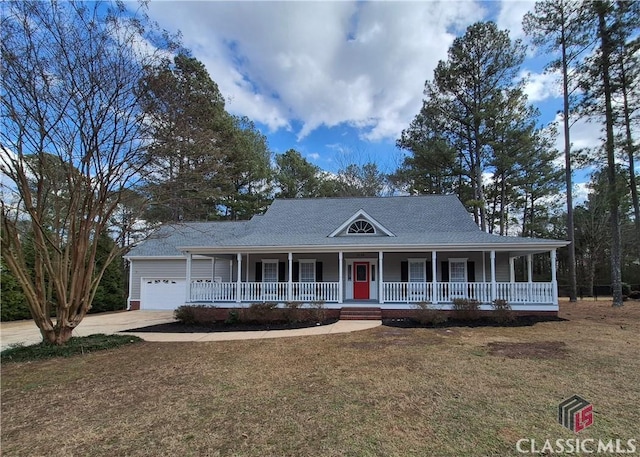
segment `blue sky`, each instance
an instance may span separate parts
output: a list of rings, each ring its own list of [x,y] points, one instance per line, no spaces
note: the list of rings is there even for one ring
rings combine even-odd
[[[402,152],[395,147],[395,141],[421,108],[425,80],[430,79],[439,60],[444,59],[454,38],[463,34],[467,26],[479,20],[494,20],[501,29],[509,30],[512,39],[520,38],[527,42],[521,27],[522,16],[533,7],[534,2],[516,1],[475,2],[465,1],[392,2],[388,1],[361,2],[343,1],[328,2],[182,1],[150,2],[150,15],[162,27],[172,31],[181,30],[184,45],[205,65],[227,101],[227,111],[251,118],[268,138],[270,148],[277,154],[294,147],[310,161],[328,171],[334,171],[347,164],[375,161],[383,171],[393,171],[402,160]],[[522,69],[523,75],[528,75],[527,91],[530,101],[541,110],[540,124],[555,121],[562,106],[556,77],[542,73],[548,56],[537,55],[531,48]],[[598,128],[579,121],[572,130],[572,140],[576,146],[596,145],[600,134]],[[585,172],[576,174],[576,193],[584,194]],[[558,146],[564,144],[560,136]]]

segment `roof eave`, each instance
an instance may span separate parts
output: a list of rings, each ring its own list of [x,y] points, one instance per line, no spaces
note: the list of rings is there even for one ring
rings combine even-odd
[[[475,251],[498,251],[505,252],[517,250],[532,251],[538,252],[561,248],[568,245],[569,241],[559,240],[549,240],[544,242],[498,243],[472,243],[438,244],[404,244],[382,245],[373,244],[361,245],[316,245],[262,246],[218,246],[214,247],[206,246],[183,246],[177,247],[178,251],[205,254],[229,254],[250,252],[251,253],[265,253],[288,252],[302,253],[311,252],[357,252],[380,251],[388,252],[423,251],[453,252],[462,250]]]

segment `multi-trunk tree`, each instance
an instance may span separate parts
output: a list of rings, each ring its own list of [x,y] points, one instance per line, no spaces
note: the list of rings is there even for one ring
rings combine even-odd
[[[157,65],[170,43],[152,28],[144,14],[144,5],[134,14],[119,2],[58,2],[19,1],[3,2],[1,25],[2,80],[0,172],[4,175],[1,208],[1,248],[4,264],[21,285],[31,314],[45,341],[63,345],[88,311],[106,269],[123,252],[115,242],[97,259],[101,236],[105,235],[126,189],[135,185],[144,166],[143,147],[149,134],[140,103],[140,77],[145,67]],[[27,264],[26,249],[33,249],[33,267]]]

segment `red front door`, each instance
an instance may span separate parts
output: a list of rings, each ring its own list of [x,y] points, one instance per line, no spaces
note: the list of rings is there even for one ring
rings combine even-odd
[[[354,299],[369,299],[370,284],[369,271],[369,262],[354,262],[354,294]]]

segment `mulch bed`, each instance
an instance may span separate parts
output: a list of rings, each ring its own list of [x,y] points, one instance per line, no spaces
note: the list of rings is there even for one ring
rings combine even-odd
[[[222,322],[218,323],[211,323],[204,325],[189,325],[178,322],[174,322],[154,325],[133,329],[126,330],[125,332],[146,333],[201,333],[224,332],[251,331],[282,330],[306,328],[336,323],[338,319],[331,319],[320,322],[307,322],[285,323],[251,324],[226,324]]]

